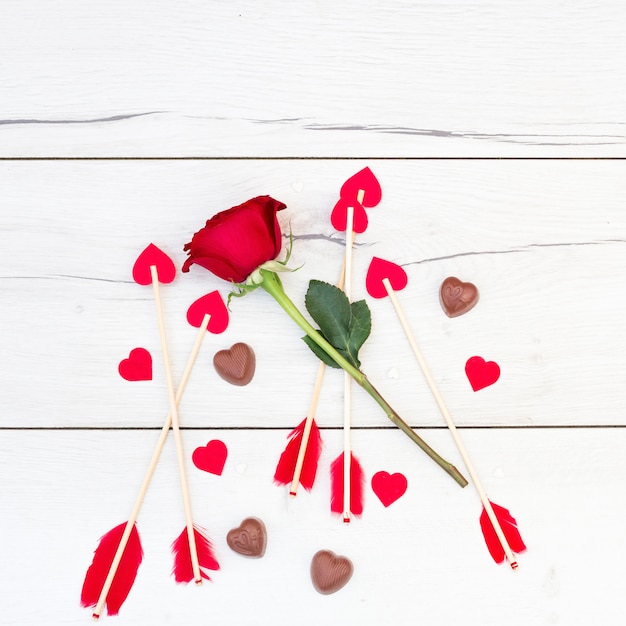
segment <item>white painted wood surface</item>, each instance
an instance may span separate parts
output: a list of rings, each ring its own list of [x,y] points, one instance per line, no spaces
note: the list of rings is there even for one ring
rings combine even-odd
[[[64,0],[52,3],[4,0],[0,26],[1,154],[12,156],[258,156],[557,155],[623,156],[626,141],[623,121],[626,44],[623,34],[626,8],[619,0],[597,2],[528,0],[460,2],[321,0],[291,3],[279,0],[232,2],[186,0],[174,3],[113,0],[103,4]]]
[[[270,194],[289,205],[279,218],[295,235],[293,262],[303,268],[283,278],[291,297],[301,304],[309,278],[336,281],[344,249],[328,218],[343,181],[367,164],[380,180],[384,196],[354,248],[354,296],[365,297],[364,275],[373,254],[404,265],[410,282],[400,296],[418,339],[490,496],[513,511],[528,546],[517,573],[491,562],[479,531],[480,502],[471,488],[461,490],[388,422],[370,398],[355,387],[353,444],[369,479],[377,470],[405,473],[410,489],[386,509],[367,485],[365,514],[347,527],[329,513],[329,463],[341,450],[342,375],[328,371],[318,412],[325,445],[316,487],[292,500],[271,479],[288,431],[305,417],[317,367],[297,329],[263,292],[233,302],[230,325],[223,335],[207,337],[180,411],[186,453],[216,437],[226,442],[230,453],[221,478],[188,466],[196,520],[208,529],[222,567],[201,589],[174,584],[169,546],[184,526],[173,442],[169,440],[138,521],[146,558],[120,617],[101,619],[122,624],[414,624],[611,624],[622,618],[620,563],[624,556],[624,386],[626,342],[622,285],[626,240],[624,6],[621,2],[305,2],[53,3],[4,1],[0,9],[0,260],[3,410],[0,416],[0,531],[4,539],[0,581],[0,624],[89,623],[90,611],[78,607],[81,583],[100,535],[127,517],[168,408],[151,291],[132,282],[131,265],[148,242],[155,242],[182,265],[182,246],[209,216],[257,194]],[[375,326],[362,354],[365,371],[401,415],[460,469],[464,468],[404,339],[389,302],[368,299]],[[201,294],[228,286],[197,267],[162,289],[174,377],[179,378],[196,333],[185,321],[186,307]],[[352,558],[356,573],[347,586],[332,596],[318,595],[308,574],[312,553],[325,547]],[[215,350],[245,340],[257,353],[257,372],[249,387],[236,388],[219,379],[210,362]],[[258,562],[244,559],[226,547],[226,533],[248,515],[259,515],[268,526],[269,550]],[[438,285],[449,274],[476,283],[482,296],[475,310],[450,320],[438,304]],[[134,346],[146,346],[154,356],[154,380],[131,384],[117,375],[117,364]],[[503,373],[496,385],[474,393],[462,368],[475,353],[499,362]]]

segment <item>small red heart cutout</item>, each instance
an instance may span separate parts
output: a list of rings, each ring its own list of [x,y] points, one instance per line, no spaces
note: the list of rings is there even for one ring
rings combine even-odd
[[[468,379],[473,390],[477,391],[493,384],[500,378],[500,367],[495,361],[485,361],[481,356],[474,356],[467,360],[465,367],[465,371]]]
[[[347,230],[347,210],[348,206],[354,207],[353,220],[353,226],[352,230],[356,233],[363,233],[366,229],[368,225],[368,220],[366,212],[362,205],[355,201],[350,201],[346,199],[340,198],[333,209],[330,218],[332,226],[337,230],[342,232]]]
[[[148,285],[152,283],[152,279],[150,267],[155,266],[157,270],[157,274],[159,282],[164,283],[170,283],[174,280],[176,273],[176,268],[171,258],[164,252],[155,245],[151,243],[144,249],[135,262],[132,272],[133,279],[140,285]]]
[[[220,440],[210,440],[205,447],[197,447],[192,454],[192,463],[199,469],[217,475],[221,475],[227,458],[228,451],[225,443]]]
[[[340,191],[340,197],[350,202],[357,200],[359,191],[364,192],[362,200],[360,204],[364,207],[369,208],[376,206],[380,201],[382,197],[382,191],[378,180],[369,167],[366,167],[355,174],[344,182]]]
[[[227,327],[229,323],[229,317],[228,310],[219,291],[215,290],[199,298],[191,304],[187,312],[187,320],[193,326],[199,328],[202,324],[205,314],[211,315],[207,328],[209,332],[216,334],[222,333]]]
[[[404,269],[400,266],[392,262],[377,257],[373,257],[368,269],[366,277],[366,289],[369,295],[375,298],[382,298],[388,295],[387,291],[383,283],[384,278],[388,279],[394,291],[398,291],[404,289],[408,282],[408,278]]]
[[[405,476],[401,473],[390,474],[385,471],[379,471],[372,476],[371,483],[372,489],[385,507],[387,507],[401,497],[406,492],[408,484]]]
[[[118,366],[118,372],[126,381],[135,381],[152,380],[152,359],[150,353],[144,348],[139,347],[130,351],[128,358],[122,360]]]

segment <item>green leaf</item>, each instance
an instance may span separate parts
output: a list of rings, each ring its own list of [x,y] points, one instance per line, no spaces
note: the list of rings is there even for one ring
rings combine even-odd
[[[349,332],[349,337],[347,349],[349,354],[353,355],[356,362],[358,362],[358,353],[360,349],[369,336],[371,331],[371,316],[369,308],[364,299],[351,304],[351,318]]]
[[[371,328],[371,317],[369,309],[364,300],[359,301],[351,304],[344,292],[332,285],[316,280],[311,280],[305,299],[305,306],[313,318],[320,326],[320,334],[348,361],[357,368],[361,366],[358,356],[358,352],[370,334]],[[318,357],[325,363],[333,367],[338,367],[334,359],[307,336],[304,340]]]
[[[351,309],[349,301],[344,292],[331,284],[316,280],[311,280],[305,299],[305,305],[311,316],[319,326],[324,337],[336,348],[347,346],[348,341],[351,315]]]
[[[340,369],[340,366],[312,339],[306,334],[302,339],[309,347],[313,352],[322,362],[328,366],[335,368]]]

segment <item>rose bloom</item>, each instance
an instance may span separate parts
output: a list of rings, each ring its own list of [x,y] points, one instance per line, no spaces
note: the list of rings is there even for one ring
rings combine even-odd
[[[258,196],[236,206],[218,213],[207,221],[205,227],[194,234],[192,241],[184,246],[189,255],[182,268],[182,272],[188,272],[191,265],[195,263],[205,268],[222,279],[239,283],[244,282],[249,275],[262,264],[277,257],[281,249],[281,232],[276,215],[277,211],[285,209],[286,205],[268,196]]]

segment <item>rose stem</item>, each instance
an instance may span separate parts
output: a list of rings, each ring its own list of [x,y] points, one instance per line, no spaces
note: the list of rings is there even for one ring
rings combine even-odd
[[[286,294],[282,286],[280,279],[276,273],[266,270],[260,270],[263,280],[260,286],[269,293],[300,328],[341,367],[350,374],[355,381],[374,399],[385,412],[387,417],[458,483],[461,487],[465,487],[468,482],[456,467],[443,458],[426,443],[394,410],[374,387],[363,373],[348,361],[312,326]]]
[[[96,620],[100,616],[113,580],[118,568],[133,527],[136,521],[145,496],[168,435],[172,423],[171,412],[167,416],[139,491],[131,513],[129,517],[123,534],[115,554],[93,615]],[[208,326],[210,315],[206,314],[202,323],[183,375],[176,392],[176,404],[180,403],[183,394]]]
[[[397,296],[394,291],[388,278],[384,278],[382,282],[392,303],[410,346],[422,371],[433,396],[444,419],[472,480],[477,493],[495,530],[497,537],[510,564],[513,569],[517,569],[517,563],[500,524],[462,440],[459,435],[455,424],[415,339]]]
[[[323,380],[326,368],[326,364],[322,361],[320,361],[308,413],[306,418],[295,467],[289,494],[292,498],[296,496],[302,470],[304,463],[304,459],[307,448],[313,421],[315,416]],[[337,285],[339,289],[343,289],[345,274],[345,256]]]
[[[169,361],[165,329],[161,303],[158,275],[156,266],[150,267],[155,298],[163,362],[165,370],[173,432],[174,436],[184,511],[192,565],[195,583],[199,586],[202,582],[202,577],[200,571],[194,531],[189,492],[187,481],[177,407]]]

